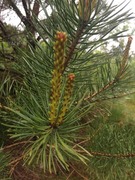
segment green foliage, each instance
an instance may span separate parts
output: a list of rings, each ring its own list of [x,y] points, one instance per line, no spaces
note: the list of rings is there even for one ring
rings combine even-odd
[[[1,109],[7,113],[3,117],[4,121],[3,123],[8,129],[8,134],[13,141],[26,142],[25,147],[22,152],[24,163],[35,166],[35,164],[42,165],[44,171],[55,172],[59,169],[69,170],[71,159],[86,164],[92,159],[91,154],[88,147],[84,147],[79,143],[95,133],[96,129],[91,130],[87,135],[87,128],[95,117],[84,118],[97,107],[98,101],[103,102],[103,100],[109,99],[120,96],[127,93],[133,92],[134,88],[134,80],[131,76],[130,67],[128,61],[128,55],[131,42],[131,36],[129,39],[123,56],[116,57],[109,53],[96,53],[96,49],[111,39],[116,39],[122,36],[121,32],[112,31],[120,24],[132,18],[129,11],[123,12],[124,7],[123,3],[117,6],[113,5],[113,1],[107,6],[103,6],[100,0],[98,0],[95,9],[89,18],[83,19],[84,15],[80,14],[76,1],[60,0],[49,1],[52,12],[56,15],[57,22],[50,16],[42,3],[41,4],[49,24],[49,28],[42,22],[35,18],[35,27],[38,33],[44,40],[43,44],[36,43],[36,49],[30,46],[25,50],[19,50],[19,55],[17,55],[16,71],[23,75],[21,88],[16,86],[15,98],[7,95],[8,105],[0,104]],[[50,105],[52,94],[50,93],[55,93],[55,88],[53,92],[51,82],[53,78],[52,72],[55,68],[54,64],[54,60],[56,56],[54,49],[55,35],[57,31],[63,31],[67,33],[67,43],[65,49],[65,54],[62,65],[64,66],[61,72],[60,94],[58,97],[58,103],[57,110],[58,114],[63,107],[61,106],[64,96],[66,84],[66,79],[69,73],[75,73],[75,78],[74,87],[69,106],[63,119],[58,126],[52,126],[49,120]],[[124,128],[119,136],[119,126],[114,123],[107,125],[105,118],[93,126],[98,127],[98,123],[103,124],[102,133],[95,137],[94,142],[91,146],[93,151],[99,150],[103,150],[102,144],[106,142],[105,150],[108,149],[110,154],[113,150],[108,146],[111,141],[113,147],[119,146],[124,148],[124,143],[121,135],[129,130],[129,126]],[[0,87],[1,91],[6,92],[3,87],[4,81]],[[123,153],[131,152],[131,148],[126,151],[124,149]],[[80,132],[86,131],[84,137]],[[106,161],[104,161],[104,168],[106,165]],[[56,78],[59,78],[56,73]],[[82,118],[86,119],[83,122]],[[114,139],[111,138],[114,134]],[[118,136],[120,141],[117,140]]]
[[[6,23],[1,23],[0,38],[0,101],[2,104],[6,102],[10,95],[13,96],[15,95],[15,87],[18,86],[19,82],[22,76],[17,72],[15,67],[17,54],[17,49],[20,45],[20,43],[22,47],[25,43],[25,40],[23,32],[19,30],[15,27],[11,25],[7,25]]]
[[[18,93],[18,98],[16,99],[16,103],[14,106],[14,102],[10,101],[8,102],[11,103],[10,108],[6,108],[15,114],[10,113],[8,118],[6,118],[6,122],[10,128],[10,136],[18,140],[31,139],[31,142],[28,141],[28,146],[25,150],[25,159],[28,164],[33,162],[42,163],[44,167],[44,170],[55,171],[56,173],[56,163],[60,164],[64,168],[68,169],[67,161],[71,158],[81,160],[85,163],[86,157],[76,152],[72,147],[74,143],[74,139],[76,138],[80,139],[82,137],[76,137],[75,133],[84,125],[78,124],[80,119],[85,112],[83,112],[87,106],[79,110],[80,105],[73,105],[76,98],[75,94],[79,91],[76,90],[71,103],[70,108],[66,116],[62,125],[56,129],[50,126],[48,113],[49,109],[49,91],[51,76],[51,71],[50,76],[48,71],[43,71],[44,68],[49,71],[46,65],[48,62],[38,57],[42,53],[38,51],[29,55],[23,52],[24,61],[20,61],[20,65],[22,72],[25,76],[24,82],[24,86],[21,91],[21,93]],[[29,74],[30,70],[33,73]],[[39,61],[34,61],[37,60],[37,56]],[[30,60],[32,63],[30,66]],[[27,66],[27,68],[21,68]],[[80,145],[79,149],[82,148]]]
[[[8,168],[8,164],[10,160],[9,159],[9,155],[8,155],[5,153],[0,149],[0,179],[1,179],[5,180],[3,179],[7,180],[10,179],[8,173],[7,168],[8,170],[7,166]]]
[[[1,42],[0,45],[0,51],[4,51],[3,50],[7,52],[7,53],[11,53],[12,51],[12,46],[11,48],[7,42]]]
[[[88,144],[87,142],[88,149],[92,152],[97,152],[97,154],[95,153],[95,157],[92,158],[89,164],[89,167],[88,172],[90,172],[90,174],[93,174],[93,178],[100,179],[125,179],[123,180],[133,179],[135,175],[135,157],[132,157],[132,153],[134,152],[135,148],[134,142],[135,140],[134,132],[135,128],[133,121],[130,122],[130,120],[125,119],[124,111],[124,107],[122,104],[120,108],[120,101],[118,104],[114,103],[113,107],[111,111],[111,115],[106,119],[106,121],[103,119],[98,119],[92,123],[90,129],[89,127],[90,136],[92,137]],[[99,130],[97,129],[102,126],[103,127]],[[93,136],[94,132],[96,132],[97,130],[97,133]],[[123,155],[127,155],[127,158],[126,156],[124,157]],[[117,109],[117,104],[119,107]]]

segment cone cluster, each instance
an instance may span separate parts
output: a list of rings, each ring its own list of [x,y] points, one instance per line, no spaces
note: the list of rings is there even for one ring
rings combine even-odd
[[[73,84],[74,75],[70,73],[67,79],[64,96],[62,100],[62,102],[60,102],[61,93],[61,86],[62,78],[64,67],[65,48],[66,40],[67,40],[67,36],[65,32],[57,32],[55,36],[54,51],[54,68],[52,74],[51,86],[50,105],[49,116],[49,120],[52,126],[57,126],[62,123],[63,119],[68,108],[69,100],[71,95]],[[62,108],[59,110],[58,109],[60,103],[62,104]],[[61,111],[59,112],[57,111]]]
[[[60,125],[63,121],[65,115],[67,111],[69,106],[70,100],[72,93],[74,82],[75,75],[72,73],[68,75],[65,89],[65,93],[63,98],[61,111],[58,118],[57,125]]]

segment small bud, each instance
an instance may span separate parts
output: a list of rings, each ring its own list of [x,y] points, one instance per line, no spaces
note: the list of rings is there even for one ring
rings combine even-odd
[[[55,36],[56,40],[61,41],[61,42],[65,42],[67,38],[66,33],[65,32],[61,32],[57,31]],[[57,42],[58,41],[56,41],[56,42]]]
[[[132,42],[133,39],[132,36],[129,36],[128,38],[128,42]]]
[[[68,75],[68,77],[71,81],[74,80],[75,76],[76,75],[72,73]]]
[[[117,74],[117,77],[120,77],[123,73],[125,68],[128,63],[129,52],[133,38],[130,36],[129,35],[128,39],[124,52],[122,61],[121,62],[120,69]]]
[[[97,0],[79,0],[79,14],[80,18],[84,21],[88,21],[90,17],[96,6]]]
[[[122,66],[125,66],[128,60],[129,53],[130,47],[133,39],[130,35],[128,38],[128,43],[127,41],[126,47],[124,53],[122,62]]]

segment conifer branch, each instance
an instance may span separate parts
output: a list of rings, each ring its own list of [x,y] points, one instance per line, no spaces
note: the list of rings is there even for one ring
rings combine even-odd
[[[89,101],[93,103],[96,102],[103,100],[102,101],[108,100],[121,98],[129,95],[135,94],[135,90],[134,92],[126,93],[118,95],[115,95],[111,97],[107,97],[103,98],[96,100],[98,99],[94,100]]]
[[[84,21],[82,21],[82,23],[78,28],[76,32],[76,33],[75,37],[70,46],[68,52],[67,56],[65,58],[64,68],[63,73],[64,71],[68,65],[70,60],[71,60],[72,57],[74,53],[76,46],[77,46],[81,36],[83,32],[83,31],[87,25],[88,24]]]
[[[98,91],[89,96],[88,95],[85,99],[84,97],[85,102],[86,100],[90,100],[94,97],[98,95],[104,91],[108,89],[113,85],[115,85],[113,84],[117,82],[114,80],[110,82]]]
[[[124,70],[128,62],[128,60],[129,52],[132,41],[133,38],[130,36],[129,36],[127,44],[124,52],[122,61],[120,67],[120,68],[117,73],[114,79],[115,80],[110,81],[108,84],[103,87],[98,91],[94,93],[93,94],[88,96],[85,98],[83,99],[86,100],[90,100],[94,97],[98,95],[104,91],[107,90],[116,83],[120,80],[124,73]]]
[[[79,42],[79,41],[84,29],[85,29],[88,24],[88,22],[90,18],[91,14],[95,8],[97,3],[97,0],[91,0],[93,1],[85,0],[87,1],[81,0],[79,0],[79,14],[81,21],[80,25],[79,25],[77,30],[76,33],[75,37],[71,44],[69,48],[69,50],[68,54],[65,59],[64,70],[65,70],[68,65],[68,64],[72,57],[74,53],[74,51]]]
[[[114,154],[99,152],[90,152],[92,155],[97,156],[103,156],[101,157],[105,156],[103,157],[117,158],[126,158],[135,157],[135,153],[121,154]]]

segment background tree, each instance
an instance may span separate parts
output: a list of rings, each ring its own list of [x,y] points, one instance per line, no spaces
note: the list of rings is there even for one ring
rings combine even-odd
[[[26,1],[24,0],[20,1],[6,0],[8,1],[4,1],[3,3],[6,7],[10,8],[14,9],[13,10],[17,15],[23,23],[26,29],[33,37],[34,39],[35,35],[35,28],[33,24],[32,18],[33,16],[38,17],[39,13],[39,9],[40,7],[39,2],[38,0],[32,1]],[[28,42],[30,42],[34,47],[34,41],[32,41],[32,38],[26,37],[28,38]],[[25,12],[25,16],[22,12],[19,7],[23,8],[23,11]]]

